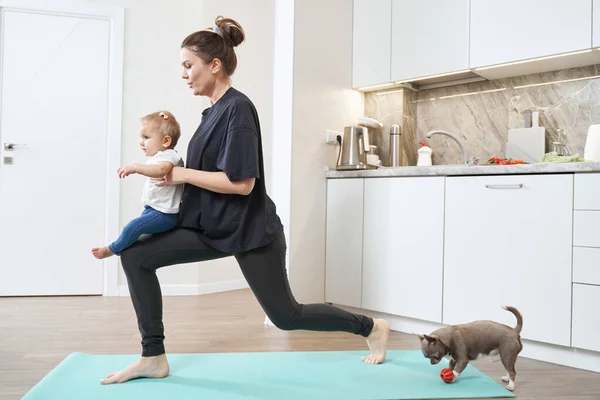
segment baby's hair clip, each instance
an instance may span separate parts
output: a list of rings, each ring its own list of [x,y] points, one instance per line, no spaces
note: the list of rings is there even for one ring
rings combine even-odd
[[[167,116],[164,112],[160,112],[159,115],[161,117],[165,120],[169,119],[168,118],[168,114]]]

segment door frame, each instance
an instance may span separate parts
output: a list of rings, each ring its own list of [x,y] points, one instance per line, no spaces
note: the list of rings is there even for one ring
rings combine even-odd
[[[68,3],[46,4],[45,0],[0,0],[0,10],[2,17],[5,11],[16,11],[54,15],[77,16],[83,18],[89,18],[105,20],[110,22],[109,63],[107,145],[106,187],[105,210],[105,242],[119,235],[120,187],[120,181],[114,178],[114,173],[120,166],[121,154],[123,84],[124,54],[124,8],[105,4]],[[118,275],[119,257],[110,257],[103,260],[103,282],[102,296],[118,296]],[[89,249],[79,249],[78,251],[89,251]]]

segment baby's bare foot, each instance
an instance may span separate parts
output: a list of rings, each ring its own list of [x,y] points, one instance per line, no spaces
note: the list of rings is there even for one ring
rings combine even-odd
[[[367,338],[367,341],[371,354],[362,358],[363,361],[369,364],[380,364],[385,360],[387,348],[387,343],[390,330],[390,325],[386,320],[380,319],[374,319],[374,326],[371,332]]]
[[[101,384],[122,383],[132,379],[141,378],[163,378],[169,375],[170,369],[167,361],[166,354],[153,357],[143,357],[121,371],[111,373],[105,378],[101,380]]]
[[[97,259],[101,259],[109,257],[114,255],[111,250],[107,247],[106,246],[104,247],[98,248],[94,248],[92,249],[92,253]]]

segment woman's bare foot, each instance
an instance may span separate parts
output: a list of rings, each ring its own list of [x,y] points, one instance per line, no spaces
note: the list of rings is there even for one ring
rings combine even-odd
[[[367,338],[367,341],[371,354],[362,358],[363,361],[369,364],[380,364],[385,360],[387,348],[387,343],[390,330],[390,325],[386,320],[380,319],[374,319],[374,326],[371,332]]]
[[[101,380],[101,384],[122,383],[132,379],[141,378],[163,378],[169,375],[170,370],[166,356],[166,353],[161,355],[152,357],[143,357],[121,371],[111,373],[105,378]]]
[[[101,259],[109,257],[114,255],[110,249],[106,246],[104,247],[98,248],[94,248],[92,249],[92,253],[97,259]]]

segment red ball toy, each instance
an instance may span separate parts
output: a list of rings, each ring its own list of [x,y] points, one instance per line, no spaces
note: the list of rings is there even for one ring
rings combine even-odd
[[[441,379],[445,382],[448,383],[452,383],[454,379],[454,375],[453,371],[449,368],[445,368],[441,370],[440,375]]]

